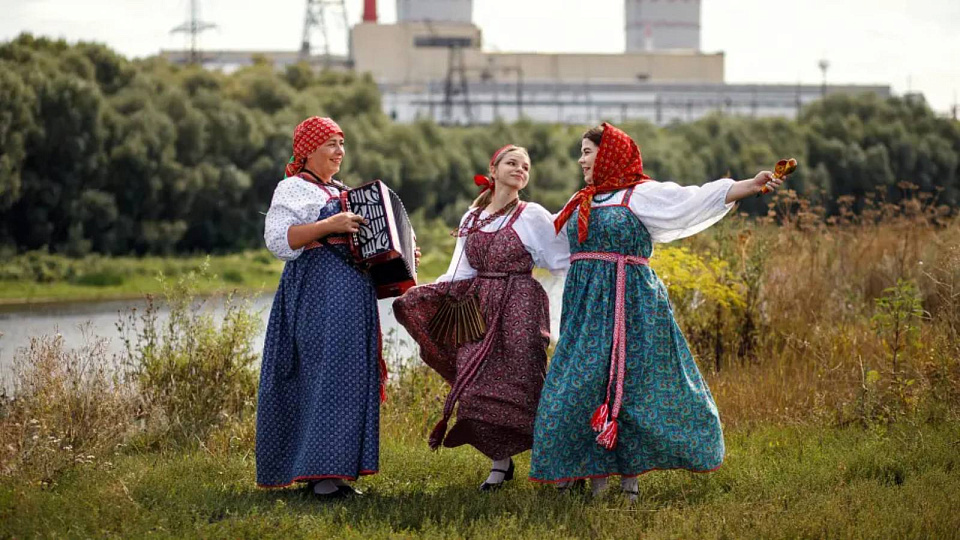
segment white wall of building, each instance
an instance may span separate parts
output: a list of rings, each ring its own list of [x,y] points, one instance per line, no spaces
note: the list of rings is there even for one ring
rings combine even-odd
[[[518,88],[516,83],[471,83],[465,96],[459,91],[447,99],[442,82],[419,87],[381,85],[383,111],[399,122],[408,123],[424,118],[451,124],[485,124],[500,120],[510,122],[525,118],[538,122],[589,125],[605,121],[645,120],[658,125],[694,121],[711,114],[721,113],[734,116],[795,118],[802,106],[822,98],[823,88],[819,85],[676,84],[523,84]],[[885,97],[891,95],[889,86],[858,86],[829,86],[826,92],[848,94],[873,93]]]

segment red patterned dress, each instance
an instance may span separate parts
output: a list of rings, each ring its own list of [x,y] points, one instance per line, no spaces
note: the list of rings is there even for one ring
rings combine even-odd
[[[530,273],[536,265],[561,273],[568,265],[569,249],[564,237],[556,237],[549,212],[538,205],[521,203],[516,210],[460,240],[449,272],[435,284],[415,287],[394,302],[396,318],[419,344],[423,360],[448,381],[452,387],[445,406],[445,419],[434,433],[440,435],[431,443],[452,447],[469,444],[491,459],[503,459],[531,448],[534,421],[546,370],[546,351],[550,338],[548,297],[542,286]],[[488,330],[480,340],[454,348],[434,341],[428,332],[429,323],[447,293],[459,296],[476,293]],[[456,405],[456,422],[443,438],[445,423]],[[462,249],[466,257],[459,261]]]

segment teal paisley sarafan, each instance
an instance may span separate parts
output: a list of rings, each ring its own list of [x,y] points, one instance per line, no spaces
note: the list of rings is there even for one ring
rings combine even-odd
[[[530,478],[543,483],[614,475],[633,476],[660,469],[685,469],[703,473],[720,467],[725,451],[721,425],[716,405],[674,317],[663,282],[648,265],[626,266],[626,365],[622,408],[619,414],[618,444],[611,451],[600,446],[590,425],[591,415],[605,399],[614,331],[616,264],[599,260],[578,260],[572,264],[565,284],[559,341],[549,368],[537,413]],[[577,219],[569,219],[565,229],[572,252],[603,252],[651,258],[654,245],[646,228],[627,206],[631,193],[627,193],[622,204],[593,207],[588,237],[582,245],[577,239]]]

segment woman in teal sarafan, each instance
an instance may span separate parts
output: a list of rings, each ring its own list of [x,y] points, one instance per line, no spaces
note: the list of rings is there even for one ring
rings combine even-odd
[[[605,488],[608,476],[619,475],[627,499],[636,500],[638,475],[657,469],[685,469],[703,473],[717,469],[724,459],[724,442],[717,407],[674,317],[664,284],[648,264],[655,242],[667,242],[695,234],[720,220],[738,200],[759,193],[765,185],[775,189],[782,182],[766,170],[742,182],[726,178],[698,186],[683,186],[670,182],[657,182],[644,175],[639,147],[624,132],[606,123],[583,134],[580,163],[586,184],[560,212],[555,222],[558,234],[565,230],[571,249],[571,264],[564,289],[560,336],[544,385],[536,417],[530,479],[567,486],[576,481],[591,478],[595,495]]]

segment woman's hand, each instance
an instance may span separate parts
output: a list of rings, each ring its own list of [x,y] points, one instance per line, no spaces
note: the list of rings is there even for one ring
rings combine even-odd
[[[362,217],[351,212],[341,212],[323,220],[301,225],[294,225],[289,228],[287,233],[288,243],[293,250],[299,249],[313,242],[332,234],[345,233],[358,233],[360,223],[365,222]]]
[[[771,190],[775,189],[781,185],[784,179],[779,178],[774,178],[772,171],[760,171],[754,178],[737,181],[732,185],[728,191],[725,199],[725,203],[729,203],[741,200],[747,197],[759,195],[765,185],[769,185]]]
[[[757,193],[760,194],[766,184],[768,191],[776,190],[782,184],[784,179],[781,177],[775,177],[773,172],[769,171],[761,171],[753,178],[754,185]]]
[[[363,217],[348,211],[346,211],[334,215],[319,222],[321,226],[321,230],[326,233],[320,236],[325,236],[329,234],[346,233],[355,233],[359,231],[359,225],[365,221]]]
[[[415,249],[414,253],[415,259],[415,268],[419,268],[420,264],[421,256],[421,251],[418,245]]]

